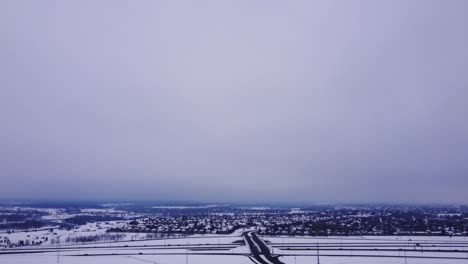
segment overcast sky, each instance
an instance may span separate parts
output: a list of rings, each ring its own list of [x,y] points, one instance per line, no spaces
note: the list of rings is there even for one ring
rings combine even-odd
[[[49,199],[159,199],[229,201],[385,202],[468,202],[468,0],[306,1],[32,1],[1,0],[0,8],[0,199],[34,198]]]

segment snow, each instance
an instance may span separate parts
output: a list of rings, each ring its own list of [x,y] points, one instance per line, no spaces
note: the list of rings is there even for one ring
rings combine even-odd
[[[60,256],[60,263],[67,264],[81,264],[85,263],[94,264],[140,264],[144,263],[159,264],[167,264],[186,263],[186,255],[167,255],[145,256],[140,256],[100,256],[96,257],[90,256],[80,257]],[[247,258],[243,256],[221,256],[215,255],[211,256],[199,255],[188,255],[188,264],[195,264],[219,263],[228,264],[252,264],[252,262]],[[57,264],[57,256],[49,255],[35,255],[13,256],[0,256],[0,263],[23,264],[37,263],[46,264]]]
[[[268,207],[238,207],[241,209],[257,210],[269,210],[272,208]]]
[[[20,247],[11,249],[5,248],[0,251],[0,263],[16,264],[37,263],[58,263],[57,244],[50,244],[50,239],[60,237],[61,241],[59,257],[60,263],[73,264],[85,263],[98,264],[124,264],[142,263],[165,264],[185,264],[187,259],[189,264],[230,263],[242,264],[253,263],[247,256],[250,252],[248,247],[234,242],[243,240],[242,233],[253,228],[237,230],[233,235],[209,235],[162,239],[145,239],[146,233],[125,233],[124,241],[113,241],[75,244],[69,243],[64,243],[66,237],[74,236],[103,234],[108,227],[118,225],[119,221],[88,224],[72,230],[56,230],[52,233],[46,230],[33,232],[20,232],[7,235],[12,242],[28,237],[49,236],[49,241],[39,246]],[[424,252],[411,250],[406,252],[406,263],[413,264],[449,264],[468,263],[468,239],[464,237],[442,237],[374,236],[352,237],[292,237],[288,236],[280,237],[262,236],[267,241],[274,254],[281,254],[280,260],[289,264],[306,264],[317,263],[315,244],[335,243],[344,245],[342,250],[334,249],[320,251],[320,264],[405,264],[405,252],[397,250],[404,245],[410,245],[409,249],[417,243],[433,243],[435,247],[427,247],[434,250],[441,249],[458,250],[458,252]],[[379,243],[386,243],[391,245],[387,248],[395,251],[365,250],[364,244],[378,247]],[[300,243],[307,243],[302,249],[288,250],[281,250],[283,243],[293,243],[297,246],[305,245]],[[359,243],[353,250],[346,247],[346,243]],[[1,253],[7,251],[18,253],[3,255]],[[41,251],[33,254],[28,251]],[[397,243],[394,247],[391,243]]]
[[[266,236],[262,238],[272,243],[278,243],[273,245],[274,254],[295,255],[300,256],[283,256],[279,258],[284,262],[300,264],[303,263],[316,263],[316,244],[329,245],[336,242],[335,250],[320,250],[320,262],[323,263],[387,263],[405,263],[405,255],[407,256],[406,263],[426,264],[463,263],[468,263],[468,239],[464,237],[400,237],[396,236],[340,237],[268,237]],[[302,243],[304,244],[294,244],[303,246],[300,250],[291,246],[289,250],[283,250],[279,248],[288,248],[289,243]],[[429,249],[434,251],[420,251],[421,247],[413,247],[418,243],[425,243],[423,249]],[[383,243],[387,243],[386,250],[394,250],[392,251],[382,251],[379,247]],[[439,249],[444,250],[457,250],[460,252],[438,252]],[[348,243],[355,243],[351,249],[345,245]],[[405,248],[409,249],[406,253],[399,248]],[[338,255],[336,256],[323,256],[325,255]],[[458,259],[445,259],[447,258],[460,258]],[[341,246],[343,250],[338,250]],[[364,254],[369,257],[363,257]]]
[[[320,257],[320,263],[325,264],[405,264],[405,258],[392,258],[352,257]],[[454,260],[452,259],[407,259],[406,262],[408,264],[450,264],[467,263],[468,261],[467,259]],[[289,256],[287,257],[280,257],[280,260],[286,263],[303,264],[314,264],[318,262],[316,256]]]
[[[113,208],[100,209],[98,208],[90,208],[86,209],[81,209],[79,210],[83,213],[118,213],[122,214],[126,213],[125,211],[117,210]]]
[[[206,205],[202,206],[154,206],[151,208],[158,209],[198,209],[209,208],[216,207],[219,205]]]

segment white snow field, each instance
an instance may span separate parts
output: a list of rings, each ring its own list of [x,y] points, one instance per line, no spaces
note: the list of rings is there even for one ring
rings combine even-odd
[[[74,264],[140,264],[144,263],[157,264],[186,263],[186,255],[157,255],[155,256],[106,256],[94,257],[90,256],[86,257],[78,257],[64,256],[60,257],[59,263]],[[210,263],[237,264],[252,264],[248,257],[240,256],[224,256],[214,255],[210,256],[206,255],[188,255],[187,262],[190,264],[206,264]],[[46,264],[51,263],[58,263],[57,256],[49,255],[30,255],[28,256],[25,255],[21,256],[0,256],[0,263],[10,264],[21,264],[42,263]]]
[[[431,237],[385,236],[341,237],[272,237],[264,236],[263,239],[268,242],[274,253],[281,255],[280,260],[286,263],[293,263],[297,264],[306,263],[317,263],[317,245],[319,248],[320,263],[325,263],[336,264],[341,263],[345,264],[364,263],[412,263],[423,264],[468,263],[468,239],[465,237]]]
[[[217,263],[228,264],[232,263],[241,264],[258,263],[249,258],[251,254],[249,247],[242,244],[243,238],[241,232],[237,232],[231,236],[213,235],[203,237],[197,236],[185,238],[111,242],[68,244],[55,245],[46,244],[35,246],[0,249],[0,264],[53,263],[80,264],[124,264],[141,263],[164,264],[202,264]],[[369,263],[380,264],[453,264],[463,263],[468,264],[468,239],[464,237],[336,237],[276,237],[262,236],[262,240],[266,241],[272,255],[279,255],[279,261],[289,264],[312,264],[317,263],[317,246],[319,246],[319,259],[321,264],[365,264]]]

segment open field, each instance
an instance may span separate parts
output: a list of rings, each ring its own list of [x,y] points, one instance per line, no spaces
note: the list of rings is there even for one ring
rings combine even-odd
[[[458,263],[468,263],[468,239],[461,237],[454,238],[446,237],[293,237],[286,236],[280,237],[259,236],[251,231],[244,233],[237,233],[230,236],[212,235],[213,236],[171,239],[75,244],[40,246],[3,249],[0,253],[0,262],[16,264],[29,263],[94,263],[98,264],[117,263],[151,263],[155,264],[176,263],[256,263],[266,264],[277,263],[317,263],[317,252],[321,263],[337,264],[370,263],[427,263],[431,264]],[[253,243],[246,240],[249,235]],[[267,247],[263,250],[262,243]]]

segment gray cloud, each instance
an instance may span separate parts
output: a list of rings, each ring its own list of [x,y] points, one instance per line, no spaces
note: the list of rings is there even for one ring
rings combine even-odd
[[[468,175],[468,48],[468,5],[466,1],[237,1],[158,2],[100,1],[7,1],[0,2],[0,198],[73,198],[250,200],[275,201],[279,200],[320,202],[337,201],[467,202]]]

